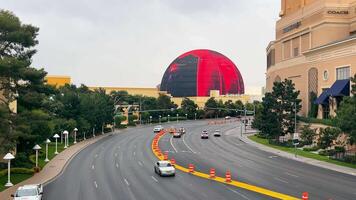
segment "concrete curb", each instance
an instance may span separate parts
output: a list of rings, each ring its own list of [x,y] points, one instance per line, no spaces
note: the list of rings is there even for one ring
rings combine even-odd
[[[250,136],[255,134],[257,133],[253,133],[249,134],[242,134],[242,138],[240,134],[237,134],[238,138],[242,141],[263,151],[271,153],[282,157],[300,162],[302,162],[311,165],[323,168],[354,176],[356,176],[356,169],[351,168],[337,165],[335,164],[308,158],[301,156],[295,157],[295,155],[291,153],[282,151],[277,149],[260,144],[249,139],[248,136]],[[234,130],[229,130],[232,131],[237,129],[232,129]]]

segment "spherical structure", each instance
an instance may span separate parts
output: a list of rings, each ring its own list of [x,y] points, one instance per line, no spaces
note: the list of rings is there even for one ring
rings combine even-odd
[[[244,85],[242,77],[239,71],[233,62],[225,56],[217,52],[210,50],[194,50],[183,54],[173,61],[166,70],[162,79],[160,86],[160,91],[166,91],[174,97],[210,96],[210,90],[219,90],[220,95],[233,94],[244,94]]]

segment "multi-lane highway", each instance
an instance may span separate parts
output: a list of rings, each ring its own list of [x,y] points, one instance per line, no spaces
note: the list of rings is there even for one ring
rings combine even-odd
[[[81,151],[71,162],[62,175],[44,187],[44,197],[49,200],[76,199],[98,199],[102,200],[119,199],[212,199],[272,199],[271,197],[198,177],[178,171],[175,177],[166,177],[162,178],[156,175],[153,170],[153,163],[158,160],[151,151],[151,144],[154,134],[150,126],[127,129],[112,135]],[[356,177],[339,173],[279,157],[262,151],[240,141],[237,136],[240,134],[237,122],[221,125],[207,125],[207,121],[192,121],[179,124],[173,123],[164,125],[168,127],[173,126],[177,127],[184,126],[188,132],[181,138],[171,138],[171,134],[165,134],[159,144],[160,148],[175,158],[178,164],[186,166],[191,163],[195,165],[197,170],[208,173],[210,168],[214,167],[218,176],[223,176],[227,169],[231,170],[233,179],[296,197],[301,197],[301,193],[305,191],[309,192],[310,199],[333,199],[337,200],[356,199]],[[211,137],[207,140],[200,139],[200,131],[205,130],[212,132],[216,129],[222,130],[222,137],[218,138]]]

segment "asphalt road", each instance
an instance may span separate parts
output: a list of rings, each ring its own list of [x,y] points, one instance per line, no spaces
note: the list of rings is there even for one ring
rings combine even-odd
[[[242,189],[203,179],[178,171],[175,177],[158,177],[153,170],[153,164],[157,160],[151,151],[151,142],[154,136],[151,126],[128,129],[108,137],[88,147],[79,153],[71,162],[63,174],[44,188],[44,197],[49,200],[94,199],[106,200],[129,199],[145,200],[156,199],[210,199],[214,200],[221,199],[272,199],[266,196]],[[227,169],[231,170],[233,179],[301,198],[301,193],[307,190],[310,194],[310,199],[333,199],[337,200],[356,199],[356,177],[339,173],[279,157],[259,150],[240,141],[236,135],[241,133],[235,127],[239,125],[235,123],[220,125],[207,125],[207,121],[193,121],[180,124],[173,123],[164,125],[167,128],[173,125],[174,127],[184,126],[188,132],[181,138],[172,138],[168,133],[160,140],[160,149],[169,151],[170,156],[174,156],[179,165],[186,166],[190,163],[195,164],[197,170],[208,173],[210,167],[214,167],[218,176],[223,176]],[[223,135],[219,138],[210,137],[207,141],[200,139],[200,133],[203,129],[211,132],[216,129],[222,130]]]

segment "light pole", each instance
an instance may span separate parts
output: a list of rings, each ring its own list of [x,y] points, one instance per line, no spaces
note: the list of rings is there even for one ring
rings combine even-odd
[[[176,116],[177,120],[176,118],[177,122],[178,124],[179,119],[178,121],[179,114],[177,112]]]
[[[78,129],[76,128],[74,128],[74,144],[76,144],[77,143],[76,138],[77,133]]]
[[[152,124],[152,116],[149,116],[150,120],[150,124]]]
[[[196,120],[197,113],[194,113],[195,117],[194,121],[195,120]]]
[[[86,140],[86,131],[83,132],[84,134],[83,140]]]
[[[48,139],[45,141],[46,147],[46,155],[45,162],[49,162],[48,155],[48,146],[51,141]]]
[[[297,106],[295,101],[294,103],[294,130],[293,141],[295,149],[295,156],[297,159],[297,145],[299,144],[298,141],[297,126]]]
[[[58,154],[57,141],[60,136],[57,134],[56,134],[52,137],[55,138],[55,150],[54,154],[58,155],[56,154]]]
[[[187,118],[188,114],[185,114],[186,118],[186,120],[189,119]]]
[[[95,126],[93,129],[93,138],[95,138]]]
[[[63,131],[61,131],[60,138],[60,142],[62,145],[63,141]]]
[[[168,115],[168,122],[170,122],[170,115]]]
[[[38,167],[38,152],[41,148],[37,143],[33,148],[34,151],[35,149],[36,153],[36,159],[35,162],[36,160],[35,165],[37,169]]]
[[[8,161],[8,180],[6,184],[5,183],[5,187],[9,187],[13,186],[13,185],[10,180],[10,170],[11,172],[10,168],[11,164],[11,160],[15,158],[11,153],[7,153],[3,158],[3,159]]]
[[[68,131],[64,130],[66,131],[63,131],[64,138],[64,142],[65,144],[64,149],[68,148],[67,143],[68,136],[67,138],[68,134]]]
[[[159,124],[161,124],[161,115],[159,115]]]
[[[103,122],[102,129],[102,136],[104,133],[104,124]]]

